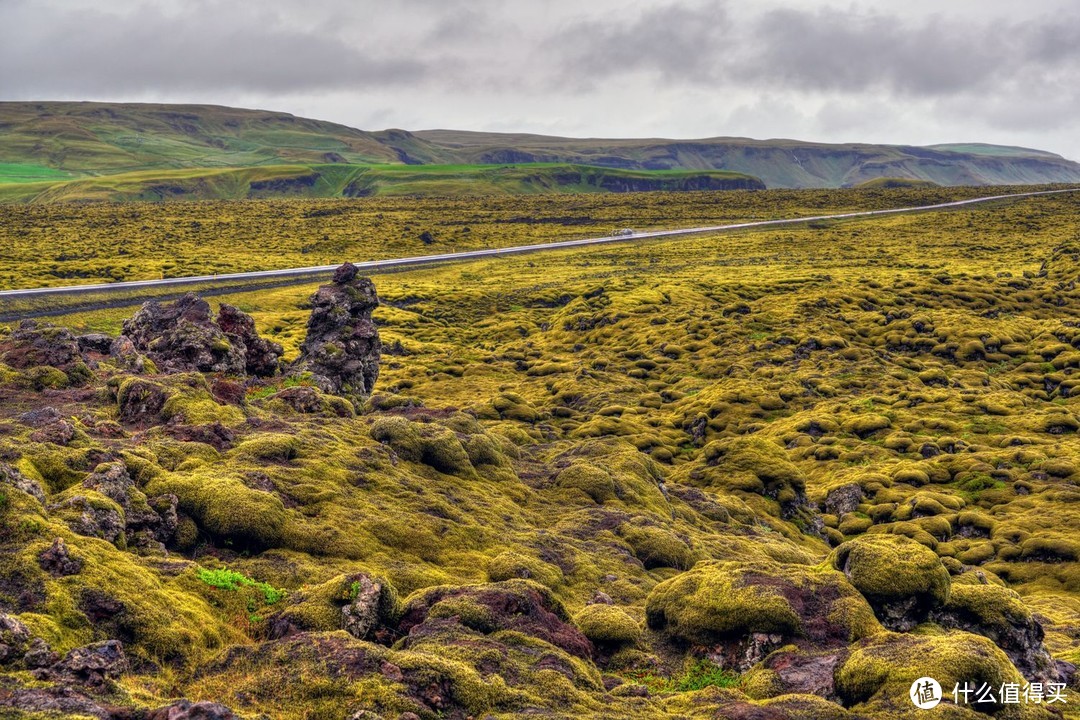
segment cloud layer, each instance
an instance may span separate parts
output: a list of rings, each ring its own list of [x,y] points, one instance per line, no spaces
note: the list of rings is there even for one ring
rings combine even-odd
[[[0,0],[0,99],[79,99],[218,103],[284,110],[371,129],[388,126],[513,130],[576,135],[799,137],[812,140],[914,143],[982,141],[1032,145],[1080,159],[1074,119],[1080,109],[1080,14],[1065,0],[1046,0],[1021,6],[999,0],[907,1],[902,11],[870,0],[759,1],[752,4],[721,0],[545,0],[528,4],[489,0],[354,0],[230,2],[211,0]]]

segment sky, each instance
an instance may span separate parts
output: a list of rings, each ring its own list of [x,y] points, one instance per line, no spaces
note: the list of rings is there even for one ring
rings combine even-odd
[[[257,0],[0,0],[0,100],[81,100],[215,104],[283,111],[371,130],[445,128],[592,137],[780,137],[814,141],[913,144],[984,142],[1040,148],[1080,161],[1080,5],[1073,0],[845,0]]]

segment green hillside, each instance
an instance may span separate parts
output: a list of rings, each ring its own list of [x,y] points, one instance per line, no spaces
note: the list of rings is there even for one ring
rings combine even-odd
[[[398,129],[370,132],[282,113],[204,105],[117,104],[84,102],[0,102],[0,202],[105,200],[230,199],[275,196],[336,197],[378,195],[480,195],[567,192],[853,187],[883,179],[950,186],[1080,182],[1080,165],[1048,152],[972,143],[921,147],[720,138],[693,140],[643,139],[577,139],[524,134],[503,134],[440,130],[413,132]]]
[[[566,164],[513,165],[390,165],[314,164],[310,165],[273,165],[243,168],[198,168],[147,170],[81,178],[60,182],[52,181],[0,183],[0,202],[111,201],[148,201],[186,199],[239,199],[273,197],[365,197],[377,195],[414,195],[437,196],[502,195],[549,193],[679,191],[765,189],[757,178],[727,171],[643,171],[608,169]]]

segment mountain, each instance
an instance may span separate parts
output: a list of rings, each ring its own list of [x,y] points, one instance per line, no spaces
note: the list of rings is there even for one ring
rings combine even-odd
[[[457,153],[463,162],[571,162],[608,167],[646,169],[720,169],[749,174],[762,179],[768,187],[793,188],[825,188],[848,187],[879,178],[903,178],[928,181],[941,185],[1033,184],[1080,181],[1080,165],[1048,152],[1022,148],[979,144],[920,147],[864,144],[828,144],[779,139],[716,138],[696,140],[647,139],[578,139],[522,134],[481,133],[446,130],[417,131],[416,136]]]
[[[648,139],[580,139],[534,135],[435,130],[413,132],[397,129],[372,132],[284,113],[203,105],[126,104],[87,102],[0,102],[0,201],[132,200],[238,198],[282,195],[324,197],[393,194],[444,195],[782,188],[849,187],[883,178],[949,185],[1031,184],[1080,182],[1080,164],[1040,150],[977,144],[922,147],[721,138],[694,140]]]

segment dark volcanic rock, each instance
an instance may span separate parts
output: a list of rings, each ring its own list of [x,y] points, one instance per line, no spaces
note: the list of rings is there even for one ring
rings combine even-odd
[[[232,447],[235,437],[234,431],[216,422],[211,424],[201,425],[172,425],[165,428],[166,433],[178,440],[185,442],[197,442],[210,445],[219,451]]]
[[[257,332],[252,317],[233,306],[222,303],[217,320],[217,325],[230,339],[239,340],[245,348],[245,367],[247,374],[257,376],[269,376],[275,374],[279,368],[280,357],[283,353],[283,346],[260,337]]]
[[[31,442],[46,443],[50,443],[58,445],[67,445],[75,436],[75,429],[72,423],[66,420],[58,420],[42,427],[37,430],[30,435]]]
[[[266,375],[275,373],[282,350],[281,346],[263,339],[256,333],[253,320],[235,307],[223,305],[219,316],[215,319],[208,302],[190,293],[173,303],[165,304],[154,301],[146,302],[135,315],[123,323],[123,336],[129,339],[137,351],[144,352],[165,372],[218,372],[237,375],[249,374]]]
[[[21,712],[13,717],[25,717],[21,713],[48,713],[49,718],[57,715],[63,717],[73,716],[98,718],[102,720],[114,720],[118,717],[111,709],[104,707],[80,692],[68,687],[56,686],[56,687],[29,689],[18,689],[7,692],[0,692],[0,708],[11,708]]]
[[[238,716],[229,708],[222,704],[209,702],[193,702],[186,700],[180,700],[167,706],[150,711],[146,716],[146,720],[239,720]]]
[[[459,622],[474,630],[485,634],[503,630],[513,630],[548,642],[571,654],[584,658],[592,658],[593,645],[579,629],[572,624],[565,610],[545,586],[525,580],[510,580],[482,585],[456,587],[446,586],[432,588],[410,602],[405,608],[399,628],[402,634],[408,635],[405,647],[428,634],[427,625],[436,632],[445,618],[458,617]],[[456,614],[458,609],[469,607],[481,609],[476,615],[481,621]]]
[[[824,502],[824,512],[840,516],[847,513],[854,512],[865,498],[865,494],[861,486],[857,483],[847,483],[829,491]]]
[[[317,385],[325,392],[338,395],[366,396],[370,394],[378,377],[381,344],[377,330],[370,315],[379,302],[374,285],[368,278],[358,276],[356,267],[347,262],[335,272],[333,283],[319,288],[312,298],[313,309],[307,325],[307,334],[294,370],[310,372]]]
[[[0,360],[17,369],[25,369],[36,366],[52,366],[67,371],[82,363],[78,342],[73,334],[66,328],[53,326],[46,323],[39,325],[35,320],[24,320],[5,344],[6,348],[0,354]]]
[[[0,484],[8,484],[23,492],[27,493],[44,505],[46,497],[42,488],[38,482],[24,476],[17,470],[4,463],[0,463]]]
[[[6,664],[19,659],[26,651],[31,638],[30,631],[21,621],[0,611],[0,665]]]
[[[81,684],[97,687],[103,686],[106,680],[119,675],[127,669],[127,662],[121,642],[115,640],[107,640],[71,650],[65,658],[49,669],[49,675],[55,676]]]
[[[770,654],[764,663],[764,667],[774,672],[782,689],[778,694],[789,694],[794,693],[818,695],[830,700],[836,700],[834,677],[835,672],[846,651],[838,651],[822,654],[806,654],[799,651],[787,651],[781,650]]]
[[[354,582],[355,592],[353,599],[342,608],[342,626],[350,634],[359,639],[364,639],[378,624],[380,620],[380,610],[382,603],[383,588],[380,583],[361,573]]]
[[[31,643],[30,648],[25,654],[23,658],[23,662],[26,668],[31,669],[45,668],[56,664],[60,660],[60,656],[49,648],[46,642],[40,638],[34,638]]]
[[[27,412],[18,416],[18,421],[31,427],[40,428],[58,421],[62,418],[61,414],[53,407],[49,406],[45,406]]]
[[[114,462],[101,466],[81,483],[84,488],[96,491],[120,505],[123,511],[123,531],[130,546],[154,548],[156,543],[170,540],[175,531],[177,498],[172,495],[159,496],[150,501],[136,485],[122,462]]]
[[[122,421],[144,425],[151,425],[157,423],[160,419],[160,414],[169,396],[165,388],[158,384],[148,380],[138,379],[132,379],[121,385],[118,394],[119,417]]]
[[[104,355],[110,354],[112,344],[116,338],[102,333],[92,333],[79,336],[76,339],[78,346],[83,353],[92,352]]]
[[[70,554],[65,543],[62,538],[56,538],[50,547],[41,553],[38,558],[39,565],[45,570],[55,577],[74,575],[80,572],[83,566],[83,560]]]

